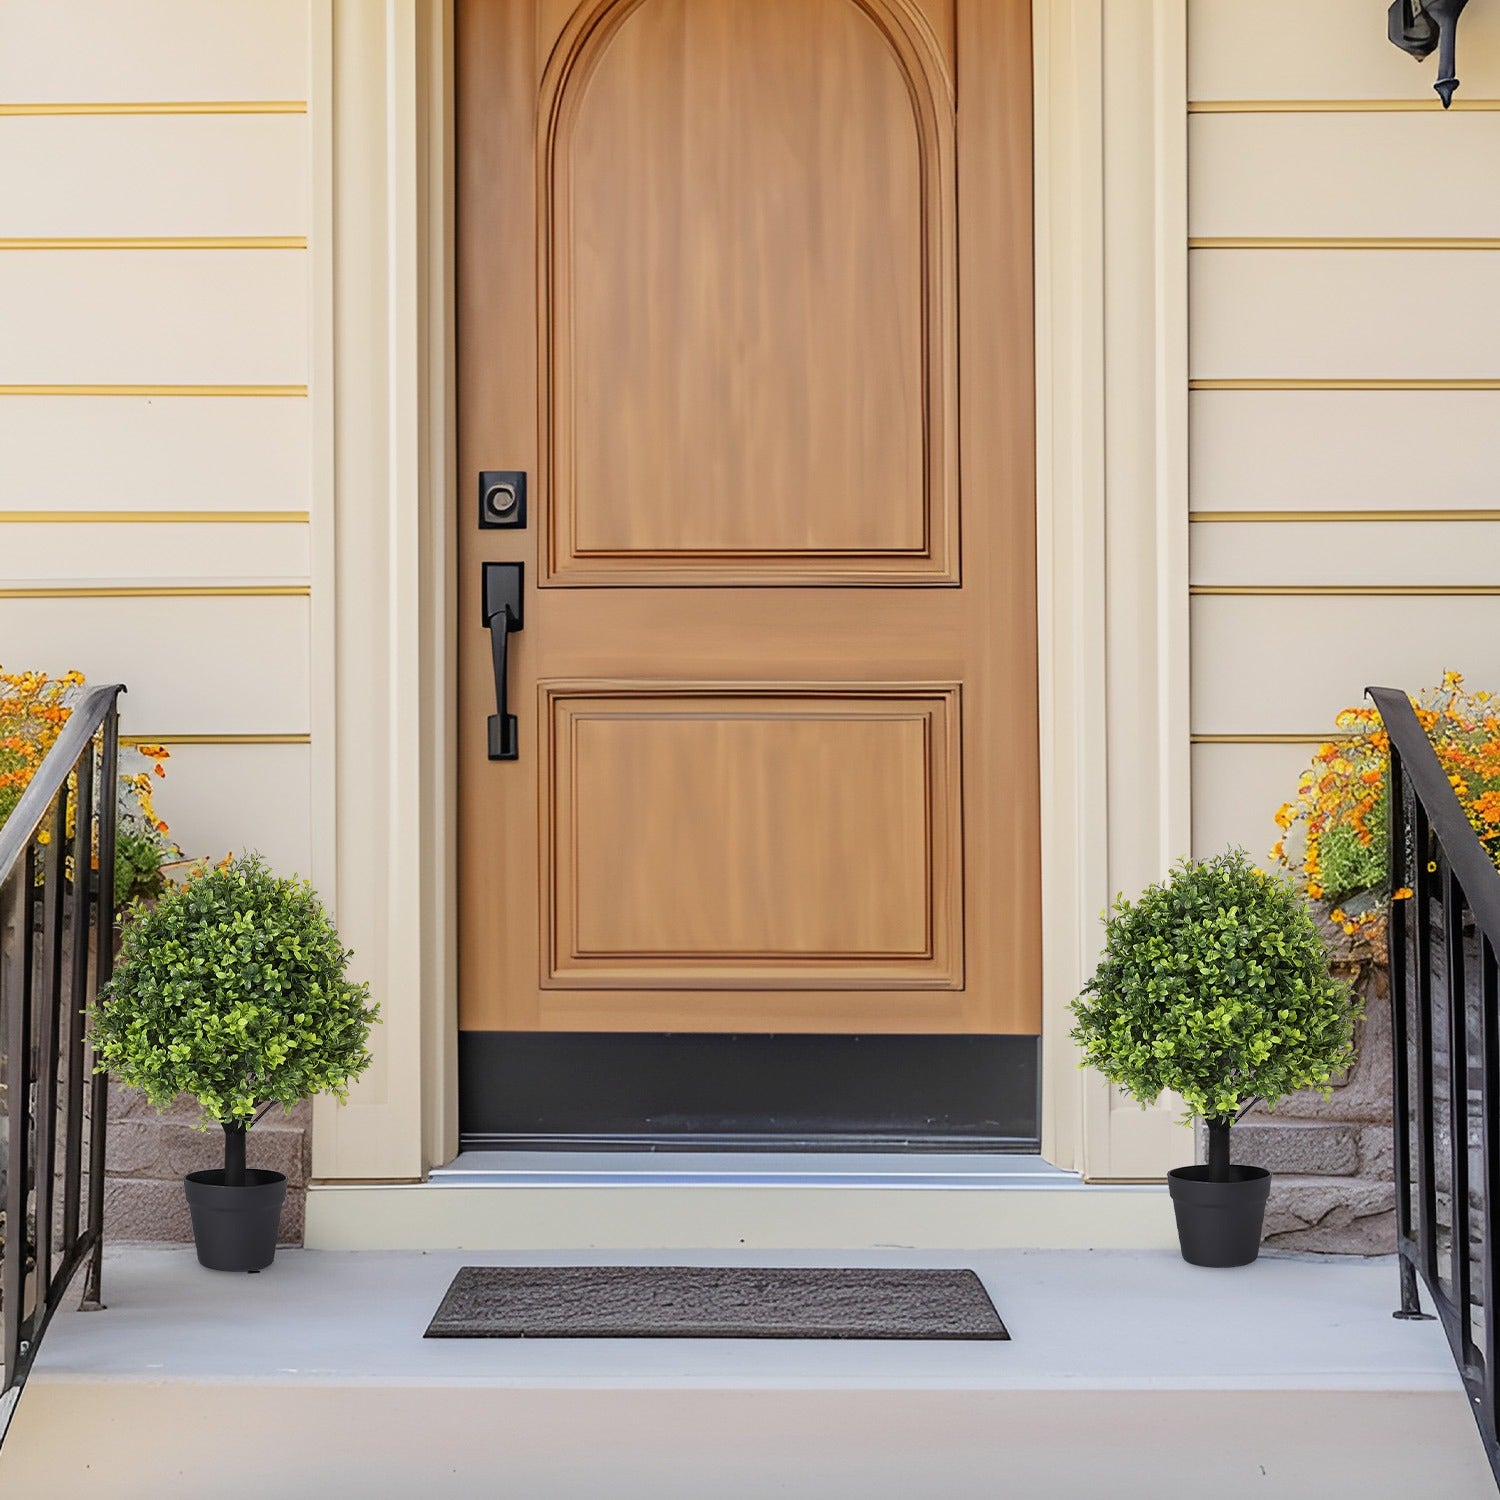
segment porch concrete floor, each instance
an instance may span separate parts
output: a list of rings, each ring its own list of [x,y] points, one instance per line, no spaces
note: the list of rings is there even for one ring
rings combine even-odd
[[[654,1254],[286,1251],[259,1277],[205,1272],[189,1250],[137,1247],[108,1253],[104,1313],[61,1312],[53,1322],[0,1454],[0,1491],[81,1496],[105,1473],[112,1500],[195,1492],[252,1496],[296,1476],[298,1493],[444,1496],[625,1497],[900,1496],[1172,1496],[1210,1485],[1217,1500],[1244,1496],[1443,1493],[1448,1500],[1494,1495],[1494,1486],[1443,1336],[1435,1324],[1393,1321],[1394,1262],[1271,1255],[1240,1271],[1205,1271],[1160,1252],[671,1252]],[[980,1274],[1013,1338],[1007,1343],[661,1340],[423,1340],[421,1333],[460,1265],[579,1262],[970,1265]]]

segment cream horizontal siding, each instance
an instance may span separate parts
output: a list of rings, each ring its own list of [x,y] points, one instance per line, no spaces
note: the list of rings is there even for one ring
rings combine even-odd
[[[1437,107],[1432,87],[1434,59],[1421,65],[1388,43],[1385,0],[1312,0],[1295,8],[1245,0],[1189,0],[1189,99],[1195,101],[1414,100]],[[1464,84],[1459,99],[1500,98],[1500,8],[1482,3],[1467,8],[1460,29],[1459,72]]]
[[[299,384],[307,381],[308,280],[305,254],[285,251],[110,251],[91,253],[64,251],[0,252],[0,383],[214,384]]]
[[[1388,521],[1202,522],[1192,527],[1190,539],[1190,575],[1200,586],[1325,585],[1332,579],[1368,584],[1500,586],[1500,521],[1479,522]]]
[[[130,690],[122,705],[122,731],[152,739],[176,733],[246,735],[269,732],[306,733],[309,727],[308,600],[295,595],[101,595],[4,597],[0,592],[0,641],[5,642],[5,666],[36,665],[58,672],[76,667],[93,680],[123,680]]]
[[[44,116],[0,116],[0,236],[260,235],[305,233],[309,220],[308,122],[304,115],[240,115]]]
[[[1479,686],[1500,676],[1500,583],[1491,595],[1196,596],[1191,607],[1193,647],[1193,734],[1236,737],[1286,733],[1322,734],[1330,731],[1339,709],[1360,701],[1366,684],[1394,685],[1414,689],[1434,683],[1446,668],[1462,671]]]
[[[1193,510],[1347,510],[1451,507],[1500,508],[1500,397],[1490,391],[1199,391],[1190,394],[1190,491]]]
[[[146,511],[308,511],[311,499],[311,404],[305,397],[249,398],[125,396],[46,396],[0,399],[0,511],[48,509]]]
[[[158,806],[187,852],[221,854],[229,847],[258,847],[284,869],[310,869],[313,474],[310,405],[310,22],[306,0],[133,0],[127,7],[110,0],[0,0],[0,504],[0,661],[124,681],[123,731],[173,748]]]
[[[1310,762],[1317,745],[1313,743],[1277,744],[1199,744],[1192,748],[1192,772],[1194,788],[1193,839],[1195,849],[1207,853],[1236,845],[1245,849],[1263,868],[1270,865],[1269,851],[1281,834],[1274,822],[1275,810],[1294,795],[1300,771]]]
[[[1500,378],[1500,250],[1441,253],[1400,250],[1202,250],[1193,250],[1190,260],[1191,371],[1194,379],[1378,377],[1400,379]]]
[[[0,0],[0,101],[11,103],[71,101],[134,102],[145,100],[305,100],[308,92],[308,14],[305,0],[113,0]]]
[[[59,561],[66,557],[68,581],[105,583],[123,578],[163,578],[173,582],[226,584],[254,577],[279,581],[306,581],[310,571],[308,524],[293,511],[285,520],[250,522],[194,521],[185,523],[160,520],[171,512],[138,512],[122,520],[104,520],[109,512],[57,512],[67,518],[59,522],[43,522],[32,518],[48,512],[0,512],[0,587],[40,584],[56,580]]]
[[[309,787],[310,750],[306,744],[168,743],[167,775],[156,801],[168,818],[173,836],[191,842],[192,851],[219,856],[232,849],[256,849],[279,869],[306,873],[311,865]]]
[[[1500,160],[1500,111],[1453,114],[1198,114],[1190,120],[1189,227],[1193,237],[1246,235],[1392,237],[1500,237],[1500,193],[1480,189],[1477,176],[1466,190],[1455,191],[1451,174],[1441,168],[1448,161],[1474,165]]]
[[[1432,91],[1436,60],[1415,64],[1386,41],[1384,7],[1361,0],[1320,0],[1289,18],[1242,0],[1189,0],[1191,393],[1190,397],[1190,540],[1194,844],[1200,853],[1240,843],[1260,859],[1277,836],[1271,818],[1340,708],[1359,703],[1367,683],[1423,688],[1451,668],[1500,690],[1500,376],[1500,196],[1487,190],[1500,155],[1500,6],[1470,7],[1460,29],[1458,110],[1443,115]]]

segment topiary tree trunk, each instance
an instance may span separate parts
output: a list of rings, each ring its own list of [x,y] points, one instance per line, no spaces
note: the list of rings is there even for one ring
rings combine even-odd
[[[1228,1118],[1207,1119],[1209,1181],[1220,1182],[1230,1180],[1230,1133],[1232,1120]]]
[[[247,1127],[245,1121],[223,1122],[225,1148],[224,1185],[230,1187],[241,1187],[245,1185],[245,1172]]]

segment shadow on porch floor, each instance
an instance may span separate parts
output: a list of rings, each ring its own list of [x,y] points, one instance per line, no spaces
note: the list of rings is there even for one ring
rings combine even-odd
[[[623,1254],[282,1251],[268,1273],[246,1278],[202,1271],[188,1250],[115,1249],[106,1260],[106,1313],[58,1315],[0,1452],[0,1489],[16,1494],[83,1495],[107,1474],[110,1500],[200,1492],[232,1498],[270,1493],[382,1496],[737,1500],[764,1497],[1090,1497],[1319,1495],[1489,1497],[1496,1492],[1444,1340],[1436,1325],[1395,1322],[1393,1262],[1270,1256],[1239,1272],[1199,1271],[1170,1253],[1087,1251]],[[1014,1336],[1010,1344],[779,1341],[422,1341],[422,1330],[460,1264],[590,1262],[973,1265]]]

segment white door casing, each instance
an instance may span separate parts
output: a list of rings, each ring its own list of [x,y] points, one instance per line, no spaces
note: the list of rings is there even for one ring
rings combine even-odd
[[[453,829],[453,444],[452,17],[446,0],[317,0],[312,13],[315,504],[314,513],[314,875],[383,1011],[370,1045],[376,1061],[343,1106],[319,1100],[314,1135],[314,1181],[413,1181],[456,1151]],[[1156,1178],[1192,1151],[1169,1100],[1146,1112],[1077,1067],[1067,1007],[1097,956],[1100,915],[1117,891],[1136,891],[1188,849],[1186,81],[1186,0],[1106,7],[1102,0],[1036,0],[1033,16],[1037,262],[1038,537],[1044,925],[1043,1155],[1092,1179]]]

